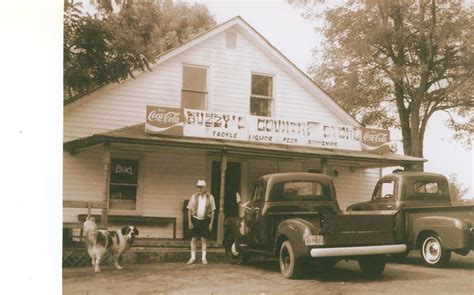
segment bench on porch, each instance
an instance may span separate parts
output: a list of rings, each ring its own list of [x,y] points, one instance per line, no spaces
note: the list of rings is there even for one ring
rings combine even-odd
[[[173,224],[173,239],[176,239],[176,229],[177,217],[155,217],[147,216],[125,215],[112,215],[108,214],[108,224],[119,224],[139,226],[141,225],[146,226],[155,226],[161,224],[166,224],[164,225]],[[81,223],[85,221],[87,214],[79,214],[78,219]],[[97,223],[101,222],[101,215],[91,215],[91,217],[94,217]]]
[[[109,215],[106,209],[108,204],[104,202],[70,201],[63,201],[63,208],[87,208],[87,214],[78,214],[78,222],[63,222],[63,229],[81,229],[80,237],[84,234],[82,232],[83,223],[88,215],[89,216],[94,217],[99,228],[107,228],[108,224],[126,224],[140,226],[140,225],[147,226],[155,226],[161,224],[173,224],[173,239],[176,239],[176,231],[177,217],[151,217],[147,216],[125,215]],[[102,209],[103,211],[102,215],[91,215],[91,209]],[[102,224],[102,216],[105,216],[106,222]]]
[[[86,216],[91,214],[91,209],[102,209],[102,214],[107,215],[107,211],[106,210],[107,206],[107,202],[87,201],[63,201],[63,208],[72,208],[87,209],[88,214]],[[69,230],[68,236],[72,235],[71,230],[76,229],[80,229],[80,236],[84,235],[83,234],[83,222],[63,222],[63,230]],[[106,224],[102,224],[99,222],[96,223],[99,228],[106,228],[107,226]],[[64,231],[63,234],[64,236]]]

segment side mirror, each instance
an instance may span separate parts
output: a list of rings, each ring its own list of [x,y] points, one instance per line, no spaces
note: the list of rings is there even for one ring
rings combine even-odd
[[[239,192],[236,192],[236,200],[237,204],[240,204],[242,201],[241,196]]]

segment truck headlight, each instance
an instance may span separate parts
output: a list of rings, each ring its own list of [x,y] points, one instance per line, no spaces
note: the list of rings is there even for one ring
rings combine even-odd
[[[319,246],[324,245],[324,236],[322,235],[308,235],[304,236],[304,241],[306,246]]]

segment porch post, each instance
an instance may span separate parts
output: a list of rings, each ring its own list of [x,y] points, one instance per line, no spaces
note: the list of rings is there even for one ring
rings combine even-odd
[[[220,244],[221,243],[223,242],[224,234],[224,220],[225,216],[224,213],[225,191],[225,180],[227,165],[227,156],[224,150],[221,155],[221,162],[220,173],[221,171],[220,180],[220,200],[218,220],[217,236],[217,240]]]
[[[330,173],[329,168],[327,163],[327,159],[323,158],[321,160],[321,173],[326,175],[331,176]]]
[[[104,177],[104,181],[102,197],[102,202],[106,202],[107,205],[106,208],[102,209],[101,216],[103,226],[106,227],[108,226],[108,211],[109,207],[108,203],[109,187],[110,169],[111,161],[110,146],[111,146],[110,142],[105,142],[103,146],[104,150],[103,155],[103,163]]]

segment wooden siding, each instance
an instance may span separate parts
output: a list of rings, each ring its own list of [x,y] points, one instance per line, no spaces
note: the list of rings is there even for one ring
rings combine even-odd
[[[182,211],[184,200],[189,199],[192,194],[195,193],[195,184],[198,179],[203,178],[206,174],[206,157],[201,155],[194,155],[193,153],[183,154],[174,154],[170,152],[163,152],[159,153],[147,153],[145,156],[144,174],[143,215],[148,216],[173,217],[177,217],[177,237],[182,237],[183,221],[183,215]],[[144,236],[164,238],[170,238],[172,235],[172,226],[165,227],[147,228]]]
[[[340,120],[328,109],[307,91],[286,72],[241,34],[237,34],[238,41],[236,49],[226,49],[225,31],[206,41],[154,67],[152,72],[146,72],[138,75],[136,79],[130,79],[121,84],[108,86],[91,94],[91,98],[86,98],[70,105],[66,106],[64,122],[64,140],[66,141],[110,130],[145,122],[145,105],[159,105],[171,107],[181,107],[182,63],[207,66],[208,70],[209,88],[208,109],[215,111],[228,111],[248,115],[250,106],[251,72],[270,74],[274,77],[274,88],[273,93],[275,102],[274,115],[281,117],[313,120],[336,124],[342,124]]]
[[[86,152],[72,156],[65,151],[63,158],[63,174],[64,178],[63,185],[63,200],[72,201],[101,201],[102,197],[104,183],[103,178],[102,151],[101,149],[91,149]],[[63,218],[64,222],[77,222],[77,215],[87,213],[87,209],[81,209],[65,208],[63,211]],[[100,214],[100,210],[93,209],[91,214]]]
[[[370,199],[372,192],[377,181],[380,179],[379,168],[363,169],[356,169],[353,173],[348,166],[331,166],[331,170],[338,170],[338,176],[336,177],[332,176],[335,185],[338,201],[340,206],[343,211],[350,205],[359,202],[371,200]]]

